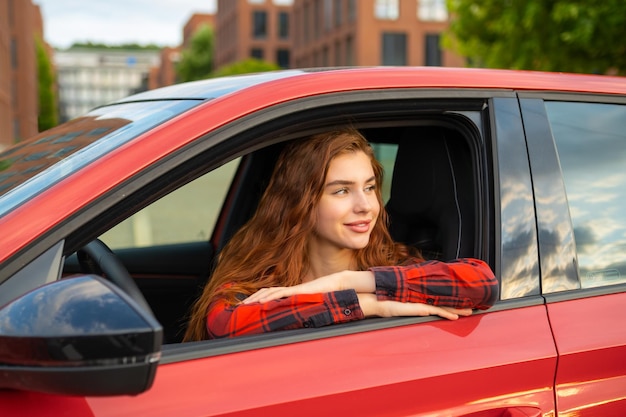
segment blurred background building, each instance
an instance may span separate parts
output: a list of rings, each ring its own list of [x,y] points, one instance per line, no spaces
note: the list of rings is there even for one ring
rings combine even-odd
[[[176,65],[179,61],[182,49],[188,48],[194,33],[203,25],[209,25],[212,29],[215,25],[215,15],[211,14],[194,13],[186,23],[183,28],[182,33],[183,35],[182,44],[176,47],[165,47],[161,50],[159,66],[152,67],[148,81],[148,90],[173,84],[178,82],[176,71]]]
[[[289,68],[291,64],[292,37],[290,27],[292,18],[293,0],[218,0],[218,12],[216,16],[215,29],[216,42],[215,55],[215,67],[220,67],[250,58],[271,62],[282,68]]]
[[[292,45],[293,67],[301,67],[398,65],[400,66],[462,66],[464,62],[462,58],[440,48],[441,35],[448,25],[448,16],[445,0],[294,0],[291,15],[293,22]]]
[[[182,44],[154,50],[107,48],[72,48],[54,51],[46,45],[55,73],[55,91],[57,95],[58,121],[62,122],[82,114],[95,107],[139,91],[170,85],[180,81],[177,66],[198,30],[205,25],[212,27],[212,68],[217,69],[252,58],[283,68],[299,68],[333,66],[409,65],[464,66],[464,59],[440,47],[440,37],[450,24],[444,0],[217,0],[217,14],[193,14],[182,28]],[[37,61],[34,44],[43,35],[43,24],[36,0],[0,0],[0,149],[37,133],[39,111]]]
[[[0,0],[0,150],[23,138],[30,137],[38,132],[38,87],[35,43],[42,38],[43,26],[40,8],[28,0]]]
[[[65,51],[56,51],[55,56],[55,63],[57,74],[60,123],[83,114],[95,107],[127,96],[137,91],[147,89],[148,77],[151,68],[159,65],[160,59],[160,51],[90,49],[72,49]]]

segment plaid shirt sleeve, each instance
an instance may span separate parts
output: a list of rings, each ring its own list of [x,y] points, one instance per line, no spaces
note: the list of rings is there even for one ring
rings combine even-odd
[[[499,299],[499,283],[488,265],[479,259],[464,258],[448,262],[428,261],[403,266],[377,267],[369,268],[375,274],[376,290],[378,300],[391,300],[395,301],[420,303],[457,308],[473,308],[485,310],[491,307]]]
[[[306,294],[296,295],[264,303],[257,303],[232,305],[221,299],[214,301],[209,307],[207,318],[207,328],[210,339],[263,333],[272,331],[312,327],[317,327],[363,319],[364,315],[360,307],[356,293],[353,289],[320,294]]]

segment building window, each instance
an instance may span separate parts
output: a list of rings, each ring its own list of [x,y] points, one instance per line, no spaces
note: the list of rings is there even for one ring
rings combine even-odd
[[[22,138],[20,134],[20,121],[17,117],[13,119],[13,139],[15,143],[16,143],[22,139]]]
[[[290,58],[290,51],[287,49],[278,49],[277,52],[276,57],[276,61],[278,65],[282,68],[289,68]]]
[[[321,66],[326,67],[330,66],[329,65],[329,56],[330,54],[328,46],[324,46],[322,50],[322,61]]]
[[[333,11],[333,0],[324,0],[323,7],[324,28],[326,32],[330,32],[333,27],[333,21],[332,17]]]
[[[289,6],[293,5],[293,0],[273,0],[273,4],[277,6]]]
[[[287,39],[289,36],[289,13],[285,12],[279,12],[278,17],[278,37],[281,39]]]
[[[382,65],[397,65],[399,66],[406,65],[407,61],[406,56],[406,51],[407,37],[405,33],[382,33]]]
[[[264,53],[263,49],[259,48],[252,48],[250,54],[251,57],[255,59],[262,60],[264,59]]]
[[[376,0],[374,7],[374,13],[376,18],[383,20],[397,20],[399,16],[399,4],[398,0]]]
[[[342,24],[343,18],[342,11],[342,0],[334,0],[334,13],[333,11],[334,19],[334,23],[335,27],[340,27]]]
[[[7,6],[7,12],[9,27],[12,28],[14,27],[14,17],[13,0],[9,0]]]
[[[417,0],[417,9],[418,19],[424,21],[439,21],[439,22],[448,20],[448,13],[446,5],[446,0]]]
[[[251,4],[264,4],[265,2],[265,0],[248,0],[248,3]]]
[[[303,17],[304,15],[304,41],[305,43],[309,41],[311,37],[310,28],[310,7],[309,3],[305,3]]]
[[[313,20],[314,39],[319,39],[321,34],[321,29],[320,31],[322,19],[322,3],[319,2],[321,1],[317,1],[313,3],[314,5],[313,16],[314,22]]]
[[[356,19],[356,0],[348,0],[348,18],[349,22],[354,22]]]
[[[354,52],[354,42],[352,36],[348,36],[346,39],[345,48],[345,62],[347,66],[351,66],[355,65]]]
[[[267,38],[267,13],[264,11],[253,11],[253,37],[256,39],[263,38]]]
[[[442,66],[442,52],[440,46],[440,34],[426,34],[425,41],[425,65],[430,66]]]

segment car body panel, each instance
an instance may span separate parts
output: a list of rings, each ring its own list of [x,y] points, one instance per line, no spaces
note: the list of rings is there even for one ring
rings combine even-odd
[[[319,415],[320,406],[335,413],[349,412],[360,415],[430,415],[437,410],[448,410],[451,415],[502,408],[514,404],[518,406],[539,406],[544,414],[553,411],[552,382],[556,365],[556,355],[544,306],[535,306],[513,311],[501,311],[490,314],[480,314],[454,322],[438,321],[273,347],[161,365],[151,390],[136,397],[106,398],[90,397],[88,401],[96,416],[146,415],[165,416],[173,414],[195,416],[264,414],[276,416]],[[217,374],[219,382],[215,386],[210,382]]]
[[[556,379],[556,394],[561,416],[622,416],[626,405],[626,338],[626,331],[624,325],[626,314],[626,294],[621,293],[548,303],[547,308],[559,355],[559,363]]]

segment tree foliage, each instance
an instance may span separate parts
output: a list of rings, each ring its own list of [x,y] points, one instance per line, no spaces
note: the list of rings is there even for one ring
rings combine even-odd
[[[263,72],[281,69],[278,65],[257,59],[250,58],[220,68],[211,74],[212,77],[224,76],[242,74]]]
[[[626,0],[447,0],[451,18],[450,27],[445,37],[445,45],[466,57],[472,66],[586,73],[612,73],[626,74]]]
[[[178,80],[182,82],[191,81],[207,78],[209,77],[213,68],[214,40],[214,36],[212,28],[206,24],[202,24],[194,33],[191,38],[189,47],[185,49],[181,52],[181,58],[176,67]]]
[[[53,70],[42,39],[36,39],[36,50],[38,85],[38,105],[39,109],[38,118],[38,129],[40,132],[51,128],[58,124],[58,117],[56,95]]]
[[[76,42],[71,45],[69,49],[99,49],[118,50],[122,50],[126,51],[130,50],[134,50],[159,51],[164,47],[154,44],[141,45],[136,43],[127,43],[115,45],[93,42],[89,41],[87,42]]]

